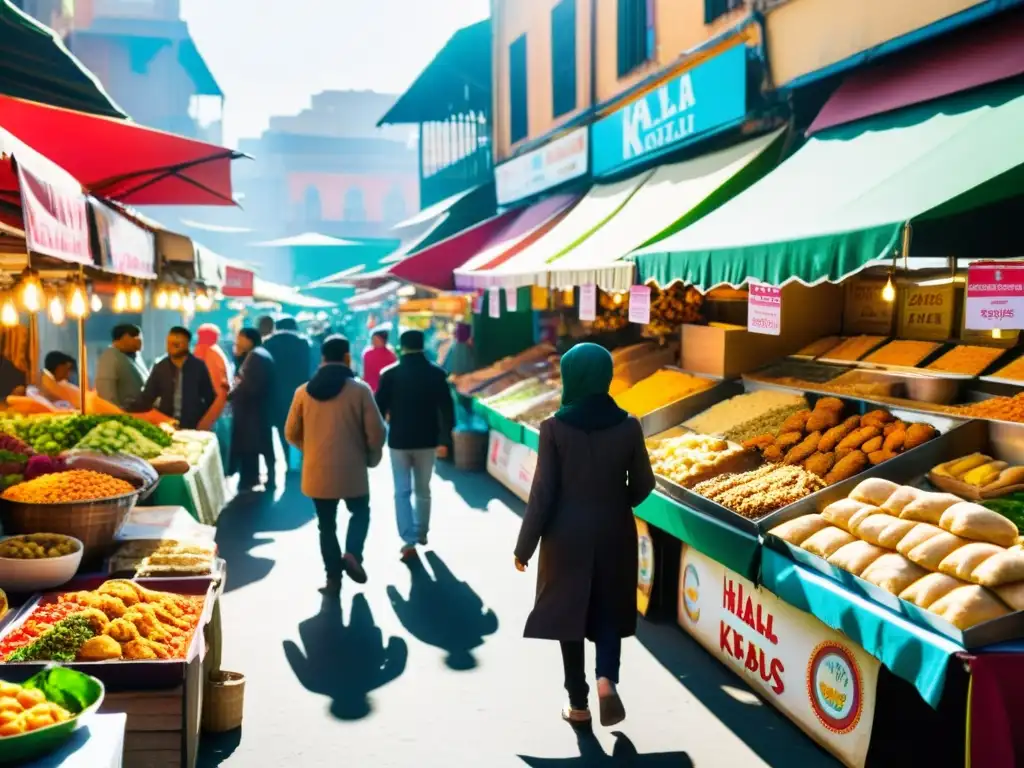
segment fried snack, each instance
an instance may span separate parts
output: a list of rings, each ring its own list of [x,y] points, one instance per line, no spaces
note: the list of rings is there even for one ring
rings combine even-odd
[[[779,430],[779,435],[792,432],[798,433],[802,433],[805,429],[806,424],[812,413],[810,410],[801,410],[788,417]]]
[[[794,431],[782,433],[776,438],[775,444],[783,451],[787,451],[794,446],[803,441],[804,437],[803,433]]]
[[[103,661],[122,658],[122,649],[120,644],[113,638],[105,634],[101,634],[86,641],[79,650],[77,660],[87,662]]]
[[[798,444],[791,449],[785,456],[784,463],[790,465],[801,464],[815,452],[822,436],[820,432],[812,432]]]
[[[845,405],[840,399],[833,397],[823,397],[816,402],[815,406],[815,410],[828,410],[840,413],[845,409]]]
[[[873,467],[895,457],[898,454],[882,449],[884,450],[875,451],[867,454],[869,462]]]
[[[849,451],[858,449],[867,441],[881,434],[881,430],[878,426],[861,426],[852,432],[837,444],[837,451]]]
[[[865,442],[860,448],[861,450],[869,455],[877,451],[881,451],[883,447],[884,439],[882,436],[877,436]]]
[[[893,453],[897,453],[903,449],[907,433],[905,430],[895,430],[884,438],[883,449]]]
[[[829,429],[823,436],[818,446],[819,451],[825,453],[833,451],[840,442],[859,426],[859,417],[855,416],[851,416],[840,424]]]
[[[747,440],[742,443],[742,446],[747,449],[763,450],[775,443],[775,437],[770,434],[765,434]]]
[[[825,408],[816,408],[808,419],[805,429],[809,432],[823,432],[836,426],[841,422],[841,412]]]
[[[776,444],[773,444],[764,449],[762,456],[766,461],[773,463],[780,463],[784,457],[783,449]]]
[[[906,430],[908,425],[900,419],[885,425],[883,429],[883,435],[887,438],[893,431],[900,430]]]
[[[807,459],[803,464],[804,469],[820,477],[824,477],[832,468],[836,460],[835,454],[831,452],[827,453],[817,452]]]
[[[862,471],[868,464],[868,458],[864,453],[858,450],[853,450],[839,460],[825,477],[825,482],[830,485],[840,482],[853,476]]]
[[[883,409],[877,409],[864,414],[861,418],[861,426],[865,427],[870,426],[876,426],[880,428],[886,424],[895,420],[891,413]]]
[[[914,423],[907,430],[903,450],[910,450],[931,440],[937,436],[938,432],[934,426],[924,423]]]

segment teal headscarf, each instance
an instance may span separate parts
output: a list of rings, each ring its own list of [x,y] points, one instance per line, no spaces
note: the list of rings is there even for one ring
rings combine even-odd
[[[608,393],[613,377],[613,361],[610,353],[601,346],[591,343],[582,343],[575,346],[561,357],[562,405],[555,415],[557,419],[570,425],[589,432],[608,428],[616,425],[628,418],[628,414],[617,406]]]

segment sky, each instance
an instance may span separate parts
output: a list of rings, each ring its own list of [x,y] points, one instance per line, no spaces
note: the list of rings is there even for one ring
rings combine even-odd
[[[366,89],[401,94],[456,30],[488,16],[488,0],[241,0],[181,0],[181,15],[225,95],[224,143],[234,146],[239,138],[257,136],[266,128],[270,115],[294,115],[308,105],[311,95],[324,90]]]

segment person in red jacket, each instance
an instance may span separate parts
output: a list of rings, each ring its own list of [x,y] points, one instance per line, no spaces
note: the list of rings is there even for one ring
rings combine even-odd
[[[380,374],[387,367],[397,362],[398,358],[388,344],[389,338],[389,331],[385,328],[379,328],[372,333],[371,340],[371,346],[366,349],[363,354],[363,379],[375,394],[379,390]]]

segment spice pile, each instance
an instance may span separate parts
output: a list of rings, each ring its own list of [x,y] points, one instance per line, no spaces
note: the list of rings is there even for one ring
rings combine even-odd
[[[780,426],[791,413],[808,407],[803,396],[769,390],[760,390],[754,392],[736,396],[713,406],[686,422],[684,426],[696,432],[709,435],[720,435],[736,442],[742,442],[748,438],[771,430],[777,420]]]
[[[623,392],[613,396],[619,407],[637,417],[641,417],[669,404],[711,387],[714,382],[679,371],[668,369],[662,369],[649,376]]]
[[[132,493],[136,490],[130,483],[99,472],[87,470],[72,470],[46,475],[11,487],[3,492],[2,498],[12,502],[36,504],[58,504],[76,502],[105,500]]]
[[[964,345],[959,345],[943,355],[926,367],[930,370],[970,375],[976,376],[980,374],[1007,350],[1001,348]]]
[[[1010,397],[994,397],[956,409],[956,415],[968,418],[979,418],[1024,423],[1024,392]]]

